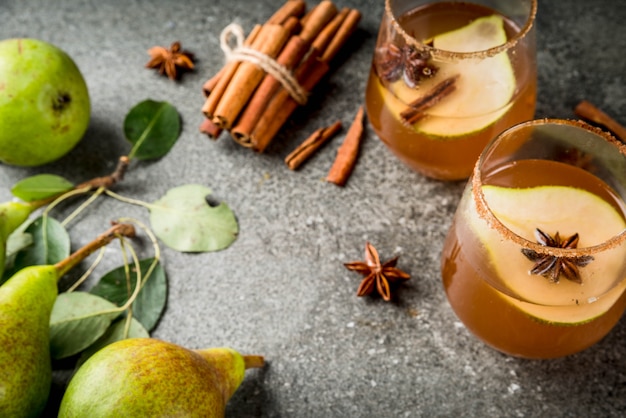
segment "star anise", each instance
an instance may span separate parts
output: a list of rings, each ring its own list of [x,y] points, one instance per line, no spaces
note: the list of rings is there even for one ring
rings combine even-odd
[[[179,79],[181,72],[191,70],[194,68],[194,57],[193,53],[182,49],[180,42],[177,41],[172,43],[169,49],[161,46],[156,46],[149,49],[148,53],[151,57],[150,61],[145,65],[148,68],[158,69],[159,74],[164,74],[173,80]]]
[[[568,280],[578,283],[582,283],[578,267],[583,267],[587,265],[594,259],[592,256],[562,257],[545,254],[540,254],[533,250],[525,248],[521,251],[526,257],[536,263],[530,271],[531,274],[544,276],[554,283],[558,283],[561,274]],[[567,249],[572,249],[576,248],[579,240],[578,232],[567,238],[562,239],[557,231],[554,238],[537,228],[534,233],[538,243],[544,246]]]
[[[357,296],[362,296],[370,294],[376,289],[385,301],[391,301],[391,288],[390,284],[398,280],[408,280],[410,275],[395,267],[398,260],[398,256],[383,263],[381,263],[378,253],[374,246],[367,242],[365,248],[365,261],[357,261],[345,263],[345,267],[352,271],[355,271],[365,276],[358,288],[357,292]]]
[[[394,44],[386,44],[376,50],[374,63],[378,74],[384,81],[394,81],[402,77],[407,85],[412,88],[416,87],[422,79],[429,78],[435,75],[438,69],[430,60],[430,53],[424,50],[420,51],[412,46],[406,45],[399,47]]]

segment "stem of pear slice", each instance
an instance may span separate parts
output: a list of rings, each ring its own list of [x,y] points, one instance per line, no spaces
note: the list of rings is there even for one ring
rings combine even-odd
[[[119,223],[120,224],[115,224],[109,229],[84,246],[79,249],[63,260],[54,265],[59,273],[59,279],[66,273],[87,257],[102,247],[108,244],[115,239],[122,236],[129,237],[135,237],[135,229],[133,225],[129,224]]]
[[[245,366],[245,369],[256,368],[260,368],[264,367],[265,364],[264,357],[259,355],[243,355],[244,362]]]

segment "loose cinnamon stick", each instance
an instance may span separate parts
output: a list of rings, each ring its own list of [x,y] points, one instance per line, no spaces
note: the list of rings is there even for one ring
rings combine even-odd
[[[457,89],[455,83],[459,76],[457,75],[445,79],[436,85],[429,91],[427,93],[408,105],[407,109],[400,113],[400,116],[404,122],[410,125],[414,124],[425,116],[425,111],[441,101],[445,97]]]
[[[263,152],[288,118],[298,106],[298,104],[285,89],[280,89],[274,96],[266,108],[250,136],[252,147],[256,152]],[[306,91],[310,91],[328,71],[329,66],[318,59],[318,55],[314,49],[308,56],[296,71],[295,78]]]
[[[211,118],[214,123],[221,128],[226,129],[230,129],[233,123],[265,75],[265,71],[254,63],[245,61],[247,62],[241,62],[221,98]],[[290,35],[290,31],[283,26],[271,24],[265,24],[262,28],[257,39],[251,47],[273,59],[281,50]]]
[[[240,64],[237,60],[232,62],[226,63],[218,79],[216,84],[207,98],[202,108],[202,112],[206,115],[207,118],[212,118],[215,110],[223,94]],[[256,40],[261,30],[262,26],[260,25],[256,25],[244,41],[244,46],[251,46]]]
[[[339,148],[334,162],[327,176],[326,180],[340,186],[344,186],[355,166],[359,151],[364,129],[363,123],[364,119],[364,109],[361,105],[356,116],[342,144]]]
[[[320,128],[315,131],[304,141],[285,158],[285,162],[291,170],[295,170],[310,157],[323,145],[340,131],[342,127],[341,121],[337,121],[329,126]]]
[[[602,126],[610,131],[623,142],[626,143],[626,128],[600,109],[591,103],[583,99],[574,109],[575,113],[580,117],[586,120]]]
[[[355,9],[351,9],[339,28],[328,46],[322,55],[321,60],[325,62],[328,62],[332,60],[355,30],[361,18],[361,13]]]
[[[281,82],[271,75],[267,74],[247,104],[235,126],[231,130],[231,134],[234,140],[243,146],[250,147],[250,135],[273,95],[278,91],[281,86]],[[290,39],[276,61],[287,69],[293,69],[302,59],[308,50],[310,45],[300,37],[294,34]]]

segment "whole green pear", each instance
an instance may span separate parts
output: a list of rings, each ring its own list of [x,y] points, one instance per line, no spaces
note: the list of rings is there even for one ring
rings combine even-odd
[[[90,254],[122,235],[133,236],[135,231],[131,224],[116,224],[107,231],[73,253],[65,259],[53,265],[42,265],[26,267],[20,270],[8,279],[0,288],[0,417],[5,418],[38,417],[44,408],[49,394],[51,379],[50,331],[49,327],[51,313],[58,294],[57,281],[69,270]]]
[[[88,126],[90,117],[90,103],[87,86],[81,73],[71,57],[55,46],[41,40],[24,38],[0,40],[0,162],[21,166],[38,166],[56,160],[70,151],[82,138]]]
[[[5,418],[22,417],[37,417],[46,405],[51,383],[51,366],[49,340],[49,329],[50,315],[57,296],[57,282],[59,271],[52,265],[28,267],[19,271],[0,287],[0,416]]]
[[[0,279],[4,271],[6,254],[6,242],[10,234],[14,232],[17,228],[25,222],[34,209],[34,206],[25,203],[17,202],[7,202],[3,203],[0,203]]]
[[[246,368],[263,367],[264,361],[261,356],[244,356],[229,348],[213,348],[198,350],[191,350],[175,344],[151,338],[133,338],[119,341],[106,346],[91,357],[80,367],[69,383],[60,406],[59,418],[80,417],[98,418],[103,417],[223,417],[226,404],[244,378]]]

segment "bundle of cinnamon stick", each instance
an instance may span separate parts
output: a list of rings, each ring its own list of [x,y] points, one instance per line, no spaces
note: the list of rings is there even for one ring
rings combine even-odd
[[[288,0],[264,24],[256,25],[245,38],[241,46],[256,53],[252,56],[263,61],[273,61],[289,73],[284,77],[267,71],[254,60],[238,59],[228,60],[221,70],[202,85],[206,100],[201,110],[206,117],[199,130],[215,140],[225,130],[229,131],[233,139],[238,143],[259,152],[264,151],[297,107],[305,104],[307,95],[330,69],[329,63],[336,55],[356,28],[361,16],[359,10],[346,8],[339,10],[330,0],[323,0],[307,12],[305,0]],[[293,88],[288,87],[295,83]]]

